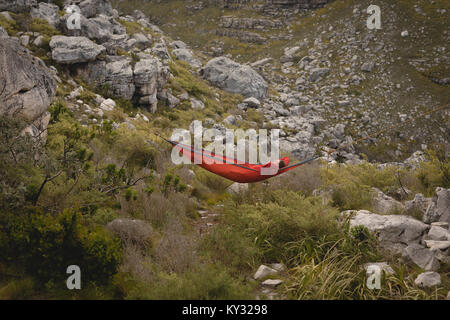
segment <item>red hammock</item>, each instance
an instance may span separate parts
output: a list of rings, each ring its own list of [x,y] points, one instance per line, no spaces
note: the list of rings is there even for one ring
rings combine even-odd
[[[233,181],[241,183],[249,183],[261,181],[277,176],[304,164],[319,158],[318,156],[289,166],[289,157],[280,158],[286,165],[270,175],[262,174],[262,168],[269,168],[272,163],[270,162],[264,165],[248,164],[249,163],[239,164],[237,160],[213,153],[203,149],[199,150],[191,146],[182,143],[171,141],[160,136],[161,138],[170,143],[173,147],[178,149],[181,154],[193,163],[197,160],[199,166],[213,173]]]

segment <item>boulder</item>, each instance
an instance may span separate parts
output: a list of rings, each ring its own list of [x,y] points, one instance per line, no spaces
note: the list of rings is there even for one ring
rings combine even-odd
[[[254,279],[259,280],[264,278],[270,275],[274,275],[278,273],[278,271],[269,267],[265,265],[260,265],[260,266],[254,275]]]
[[[105,84],[110,86],[112,90],[114,95],[121,97],[127,100],[131,100],[135,92],[135,86],[133,82],[133,71],[131,63],[127,58],[118,60],[106,63],[105,68]]]
[[[278,286],[283,283],[283,281],[279,279],[268,279],[262,282],[263,287],[264,286],[272,288],[276,288]]]
[[[420,163],[426,161],[426,160],[424,152],[420,151],[416,151],[408,158],[403,162],[413,167],[417,167]]]
[[[450,223],[450,189],[446,189],[439,187],[435,190],[435,195],[432,199],[431,203],[426,212],[424,216],[424,222],[429,223],[441,221],[439,222],[446,222]]]
[[[193,109],[204,109],[205,106],[203,102],[194,98],[190,98],[191,106]]]
[[[424,195],[419,193],[415,195],[414,199],[410,201],[406,201],[404,207],[402,214],[407,215],[413,215],[416,213],[420,213],[422,217],[425,213],[427,209],[431,202],[431,198],[425,198]]]
[[[45,115],[50,104],[56,93],[57,84],[50,69],[46,67],[43,61],[31,55],[29,51],[21,46],[17,41],[11,38],[3,38],[0,47],[0,114],[18,115],[31,123],[37,120],[40,124],[44,121],[43,125],[44,129],[48,123],[49,118]]]
[[[425,245],[433,251],[440,250],[445,250],[449,248],[450,246],[450,241],[442,240],[444,241],[434,240],[424,240]]]
[[[163,66],[160,60],[155,58],[148,59],[144,59],[137,62],[134,69],[134,80],[140,99],[139,101],[142,105],[151,106],[151,112],[155,112],[157,107],[157,93],[163,88],[169,77],[169,72],[167,68]]]
[[[210,82],[212,84],[228,92],[241,94],[245,97],[253,97],[259,99],[266,97],[268,90],[268,86],[265,80],[255,71],[250,66],[242,65],[226,57],[218,57],[209,61],[200,71],[200,75]]]
[[[329,74],[330,70],[329,68],[315,68],[313,69],[312,70],[309,79],[312,82],[316,82],[325,77]]]
[[[16,13],[28,12],[32,9],[31,8],[37,5],[37,0],[0,0],[0,11],[8,11]]]
[[[59,12],[59,7],[56,5],[43,2],[39,2],[38,6],[32,8],[30,13],[33,18],[38,18],[46,21],[52,26],[56,28],[58,24],[60,19]]]
[[[230,115],[226,117],[223,121],[225,124],[232,125],[237,125],[237,121],[235,116],[234,115]]]
[[[170,43],[170,46],[175,49],[187,49],[187,45],[183,41],[177,40]]]
[[[170,54],[164,41],[155,43],[151,51],[153,53],[160,58],[164,60],[171,60]]]
[[[361,67],[361,70],[365,72],[372,72],[375,66],[375,63],[373,62],[368,62],[364,63]]]
[[[113,111],[116,106],[116,104],[114,100],[110,99],[106,99],[101,103],[100,108],[105,111]]]
[[[450,231],[444,228],[437,226],[434,225],[433,227],[432,225],[427,235],[427,239],[439,241],[445,241],[449,240],[450,242]]]
[[[101,44],[109,42],[115,40],[113,35],[126,35],[126,31],[125,27],[114,19],[114,18],[103,15],[100,15],[94,18],[89,19],[84,16],[80,16],[80,30],[69,30],[67,27],[67,21],[72,14],[67,14],[61,18],[60,28],[65,35],[72,36],[83,36],[96,41]]]
[[[124,57],[107,57],[106,61],[97,61],[85,64],[79,65],[76,71],[81,78],[90,84],[96,86],[104,86],[108,88],[111,94],[129,100],[133,98],[135,91],[135,86],[133,82],[133,71],[130,58]]]
[[[245,103],[248,107],[253,108],[259,108],[261,106],[261,102],[257,99],[253,97],[251,97],[246,99],[242,102]]]
[[[184,48],[180,49],[175,49],[171,52],[175,55],[177,59],[187,62],[191,67],[195,68],[199,68],[202,66],[201,61],[193,56],[192,52],[188,49],[182,49]]]
[[[151,39],[145,35],[141,33],[137,33],[132,36],[132,39],[136,40],[136,45],[140,47],[141,48],[146,48],[150,46],[151,44]]]
[[[105,47],[96,44],[87,38],[85,37],[77,37],[57,36],[53,36],[50,42],[50,46],[52,50],[52,59],[61,64],[72,64],[85,62],[94,61],[98,56],[106,51]]]
[[[402,203],[386,195],[382,192],[379,190],[375,188],[372,189],[372,190],[374,194],[372,201],[373,208],[376,213],[383,214],[391,214],[395,212],[401,212],[403,211],[403,207]]]
[[[81,14],[88,18],[94,17],[95,16],[101,14],[108,16],[113,16],[113,17],[117,16],[115,11],[112,7],[111,2],[108,0],[85,0],[78,4],[81,11]]]
[[[238,194],[244,192],[248,190],[248,184],[246,183],[236,183],[238,182],[234,183],[226,189],[229,193],[236,194]]]
[[[403,248],[412,243],[419,243],[423,234],[428,228],[426,224],[411,217],[400,215],[378,215],[365,210],[361,210],[356,212],[351,212],[353,215],[350,220],[350,227],[360,226],[364,226],[377,235],[381,246],[396,253],[402,252]]]
[[[414,263],[423,269],[427,271],[434,271],[439,270],[440,264],[433,251],[418,244],[410,244],[405,248],[403,252],[402,257],[406,262],[412,262]]]
[[[422,288],[425,288],[437,286],[441,284],[441,278],[439,273],[428,271],[430,272],[425,272],[418,275],[418,276],[415,280],[415,284]]]

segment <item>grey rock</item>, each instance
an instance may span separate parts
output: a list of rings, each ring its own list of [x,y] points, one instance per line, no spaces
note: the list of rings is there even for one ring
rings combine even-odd
[[[415,167],[421,163],[422,162],[426,161],[426,159],[424,153],[421,151],[416,151],[408,158],[403,162],[407,164],[408,164],[414,167]]]
[[[427,235],[427,238],[431,240],[442,241],[450,240],[450,231],[441,227],[437,226],[431,226],[431,227]]]
[[[424,240],[425,245],[429,248],[434,251],[437,250],[445,250],[449,248],[450,246],[450,241],[446,241],[428,240]]]
[[[150,46],[151,44],[151,39],[143,34],[141,33],[137,33],[133,35],[132,38],[136,40],[136,45],[137,45],[142,48],[146,48]]]
[[[323,78],[329,74],[330,70],[329,68],[317,68],[313,69],[310,75],[309,80],[312,82],[316,82]]]
[[[259,280],[264,278],[270,275],[274,275],[278,273],[278,271],[271,268],[265,265],[260,265],[260,266],[254,275],[254,279]]]
[[[418,244],[409,244],[404,250],[402,256],[403,259],[408,262],[410,261],[414,263],[423,269],[429,271],[434,271],[439,270],[440,264],[433,251]]]
[[[422,194],[418,193],[420,194],[416,194],[413,200],[405,202],[404,210],[403,210],[402,214],[411,215],[415,213],[416,212],[421,212],[422,218],[431,202],[431,198],[425,198]]]
[[[403,211],[403,207],[402,203],[386,195],[382,192],[379,190],[375,188],[372,189],[374,196],[372,199],[372,202],[374,210],[376,213],[385,214],[392,214],[396,212],[401,212]]]
[[[260,60],[259,60],[252,63],[251,64],[250,66],[254,68],[260,67],[265,65],[273,61],[273,59],[271,58],[265,58]]]
[[[81,18],[81,35],[93,40],[97,41],[102,44],[110,41],[114,40],[114,35],[126,35],[126,30],[124,26],[123,26],[113,18],[102,15],[92,18],[88,19],[83,16]],[[66,31],[65,33],[69,35],[80,32],[76,30],[74,31]],[[63,22],[71,15],[67,15],[62,18]]]
[[[127,59],[121,59],[123,60],[114,61],[106,64],[105,69],[105,84],[109,85],[113,91],[116,96],[123,97],[124,99],[131,100],[134,94],[135,90],[134,80],[132,67],[130,61]]]
[[[372,72],[375,67],[375,63],[373,62],[367,62],[362,65],[361,70],[365,72]]]
[[[23,46],[25,47],[29,45],[30,41],[30,36],[28,35],[23,35],[20,37],[20,41],[22,45]]]
[[[211,60],[200,70],[200,74],[212,84],[229,92],[242,94],[245,97],[253,97],[259,99],[266,97],[268,89],[268,86],[265,80],[255,71],[250,66],[242,65],[226,57],[218,57]]]
[[[107,87],[113,95],[129,100],[133,98],[136,89],[134,84],[133,73],[131,62],[127,57],[114,57],[114,59],[107,59],[107,61],[97,61],[79,65],[77,69],[77,75],[90,84],[96,86],[102,85]]]
[[[106,99],[100,104],[100,108],[105,111],[113,111],[116,106],[116,104],[114,100],[110,99]]]
[[[179,61],[180,60],[187,62],[191,67],[196,68],[200,68],[202,65],[200,60],[194,57],[193,53],[188,49],[174,49],[172,52],[176,57]]]
[[[432,221],[431,226],[438,226],[448,230],[449,228],[449,223],[447,222],[433,222]]]
[[[21,46],[18,42],[10,38],[3,38],[0,47],[0,114],[18,115],[31,123],[42,117],[47,110],[53,98],[56,94],[56,90],[57,84],[50,69],[46,67],[43,61],[37,58],[33,57],[29,51]]]
[[[244,192],[248,190],[248,183],[236,183],[238,182],[234,183],[226,189],[228,193],[237,194]]]
[[[450,189],[446,189],[439,187],[435,190],[435,195],[432,199],[432,201],[426,212],[424,216],[424,222],[428,223],[441,221],[442,222],[446,222],[450,223]]]
[[[38,47],[41,47],[44,43],[44,36],[40,35],[41,36],[36,37],[33,42],[33,46],[34,45]]]
[[[441,278],[439,273],[428,271],[430,272],[425,272],[418,275],[418,276],[415,280],[415,284],[419,286],[419,287],[426,288],[437,286],[441,284]]]
[[[272,288],[276,288],[278,286],[283,283],[283,281],[279,279],[268,279],[262,282],[263,287],[264,286]]]
[[[237,125],[236,117],[232,115],[230,115],[226,117],[223,121],[225,123],[231,125]]]
[[[359,225],[367,227],[371,232],[375,233],[380,241],[381,246],[395,252],[401,252],[404,247],[411,243],[418,243],[420,240],[423,234],[428,228],[428,226],[422,222],[408,216],[396,215],[378,215],[365,210],[348,212],[354,214],[350,221],[350,227],[360,226]]]
[[[56,27],[58,24],[60,19],[59,12],[59,7],[56,5],[48,3],[42,2],[40,2],[37,7],[32,8],[30,13],[33,18],[37,18],[42,19],[48,22],[50,26]]]
[[[0,11],[8,11],[16,13],[26,12],[30,12],[31,8],[37,5],[37,0],[0,0]]]
[[[261,106],[261,102],[257,99],[253,97],[251,97],[246,99],[242,102],[245,103],[248,107],[253,108],[259,108]]]
[[[95,16],[101,14],[114,17],[116,14],[109,0],[85,0],[83,1],[82,1],[78,4],[80,8],[81,12],[82,15],[88,18],[94,17]]]
[[[156,55],[162,59],[165,60],[171,60],[171,58],[169,52],[165,43],[163,42],[159,42],[155,44],[154,45],[151,51]]]
[[[28,126],[22,131],[22,133],[26,133],[30,135],[32,137],[40,137],[38,138],[42,140],[40,141],[45,141],[47,137],[47,133],[46,129],[49,123],[51,118],[51,114],[48,112],[44,112],[43,114],[36,119]]]
[[[50,42],[50,46],[52,50],[52,59],[59,63],[64,64],[72,64],[84,62],[94,61],[98,56],[106,51],[105,47],[96,44],[90,40],[85,37],[75,37],[57,36],[53,36]]]
[[[177,40],[170,43],[170,46],[175,49],[187,49],[187,45],[183,41]]]
[[[151,107],[151,112],[155,112],[157,107],[157,93],[163,88],[169,77],[169,72],[167,68],[163,66],[160,60],[155,58],[151,58],[149,59],[143,59],[136,63],[134,70],[134,81],[140,97],[140,103]]]
[[[190,100],[192,108],[195,109],[204,109],[205,106],[203,102],[194,98],[191,98]]]

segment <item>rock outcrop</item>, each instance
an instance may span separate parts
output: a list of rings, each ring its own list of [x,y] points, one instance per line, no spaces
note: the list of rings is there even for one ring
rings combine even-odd
[[[56,27],[59,23],[60,18],[59,13],[59,7],[56,5],[43,2],[40,2],[37,7],[32,7],[30,12],[32,17],[41,19],[47,21],[52,27]]]
[[[97,44],[85,37],[77,37],[57,36],[53,36],[50,42],[50,46],[52,50],[52,59],[61,64],[73,64],[94,61],[98,56],[106,51],[106,48],[102,46]]]
[[[354,216],[350,219],[350,227],[360,226],[364,226],[377,235],[381,246],[396,253],[401,253],[403,249],[409,245],[414,243],[418,244],[423,234],[429,228],[426,224],[411,217],[399,215],[378,215],[365,210],[354,212]]]
[[[47,68],[43,61],[31,55],[29,51],[20,45],[16,40],[9,38],[2,38],[0,48],[0,89],[0,114],[18,115],[30,123],[36,122],[37,126],[46,127],[49,119],[46,113],[51,102],[56,93],[56,88],[57,84],[52,74],[51,70]]]
[[[32,7],[37,5],[37,0],[0,0],[0,12],[3,11],[8,11],[17,13],[22,12],[28,12],[30,11]]]
[[[435,192],[435,195],[432,199],[432,201],[426,212],[424,216],[424,220],[426,223],[437,222],[437,221],[446,222],[450,223],[450,189],[446,189],[438,187]]]
[[[242,65],[226,57],[218,57],[211,60],[201,69],[200,74],[212,84],[229,92],[241,94],[245,97],[253,97],[258,99],[265,98],[268,90],[268,86],[265,80],[254,70],[250,66]]]

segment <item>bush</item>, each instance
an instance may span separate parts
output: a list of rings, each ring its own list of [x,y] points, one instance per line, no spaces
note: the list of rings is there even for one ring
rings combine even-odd
[[[30,298],[34,292],[34,287],[35,285],[33,279],[26,277],[28,278],[17,280],[13,280],[6,285],[0,289],[0,300],[21,300]]]
[[[159,276],[150,283],[143,282],[132,288],[126,297],[127,299],[176,300],[217,300],[248,299],[252,297],[251,292],[253,287],[243,284],[243,279],[237,279],[233,277],[220,265],[207,265],[201,266],[194,270],[180,274],[170,273],[172,274],[163,273],[157,274]]]
[[[17,215],[8,215],[6,220],[3,214],[0,230],[1,248],[0,260],[13,263],[24,268],[27,273],[34,276],[42,282],[55,281],[60,281],[66,277],[66,268],[70,265],[79,265],[82,271],[83,280],[104,283],[116,272],[120,259],[121,250],[118,239],[114,239],[102,230],[90,230],[82,224],[82,218],[80,214],[71,211],[67,211],[55,217],[49,214],[31,213],[27,216]]]

